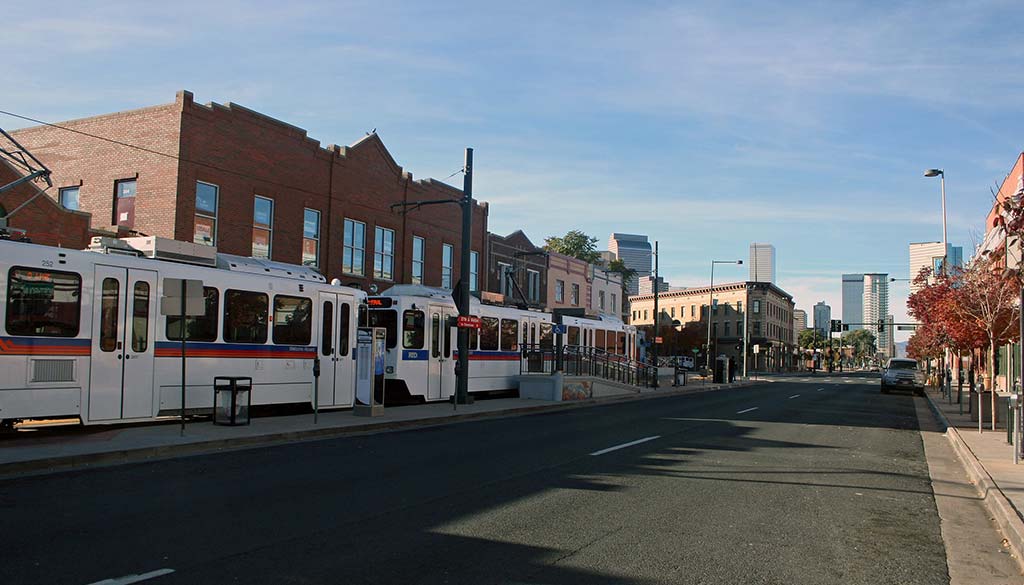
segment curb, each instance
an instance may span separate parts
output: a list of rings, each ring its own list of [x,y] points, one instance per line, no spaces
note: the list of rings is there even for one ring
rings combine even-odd
[[[970,480],[974,483],[983,503],[1008,542],[1018,566],[1024,571],[1024,521],[961,436],[958,430],[952,426],[928,393],[925,391],[925,396],[932,411],[946,429],[945,433],[955,453],[960,460]]]
[[[230,438],[93,453],[51,457],[40,459],[0,463],[0,478],[5,479],[24,474],[42,474],[104,466],[138,463],[181,456],[197,455],[307,441],[323,440],[345,436],[440,426],[467,421],[522,416],[590,407],[619,402],[629,402],[711,392],[755,385],[765,381],[741,381],[709,388],[692,389],[690,385],[678,389],[595,398],[579,401],[548,403],[501,410],[448,415],[437,417],[371,423],[342,427],[333,427],[280,432],[264,435]]]

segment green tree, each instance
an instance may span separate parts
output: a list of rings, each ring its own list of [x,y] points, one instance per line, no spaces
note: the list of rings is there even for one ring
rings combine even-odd
[[[874,356],[876,351],[876,336],[870,331],[866,329],[860,329],[847,332],[842,335],[842,344],[845,346],[852,346],[854,351],[854,356],[858,358],[870,358]]]
[[[827,339],[821,332],[814,329],[804,329],[798,333],[798,343],[800,347],[811,349],[821,349],[825,347]]]
[[[561,237],[555,236],[551,236],[545,239],[545,244],[544,248],[549,251],[556,252],[582,260],[589,263],[597,262],[601,257],[597,249],[597,238],[591,237],[579,230],[571,230]]]
[[[627,267],[622,259],[615,259],[610,261],[607,268],[608,272],[611,272],[619,274],[621,278],[622,298],[625,299],[628,295],[629,284],[638,276],[636,271]]]

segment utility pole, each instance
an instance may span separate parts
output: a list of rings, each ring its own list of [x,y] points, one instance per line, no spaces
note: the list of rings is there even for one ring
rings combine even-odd
[[[472,197],[473,159],[473,148],[466,148],[465,155],[464,178],[464,194],[461,202],[462,212],[462,232],[460,272],[460,283],[457,302],[460,317],[468,317],[470,313],[470,265],[473,203]],[[468,328],[459,327],[457,337],[458,359],[456,370],[456,389],[455,404],[471,404],[472,401],[468,393],[469,361],[469,332]]]
[[[652,359],[655,370],[654,381],[653,387],[658,388],[658,337],[660,333],[659,297],[658,274],[658,241],[655,241],[654,263],[654,337],[652,347]]]

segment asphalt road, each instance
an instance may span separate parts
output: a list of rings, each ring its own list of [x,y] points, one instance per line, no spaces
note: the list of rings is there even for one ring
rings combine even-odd
[[[880,395],[876,379],[819,375],[804,383],[798,378],[729,391],[640,401],[554,413],[298,444],[110,468],[0,481],[0,514],[5,532],[0,552],[2,582],[87,584],[133,574],[151,574],[147,584],[196,583],[377,583],[668,584],[755,583],[932,584],[948,582],[945,554],[914,405],[909,394]]]

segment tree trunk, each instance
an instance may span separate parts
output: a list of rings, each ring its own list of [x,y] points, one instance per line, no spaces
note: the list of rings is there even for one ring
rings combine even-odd
[[[986,388],[990,391],[991,403],[991,426],[993,431],[995,431],[997,422],[996,396],[994,385],[995,375],[994,367],[995,361],[995,339],[990,337],[990,342],[989,353],[987,361],[986,376]]]

